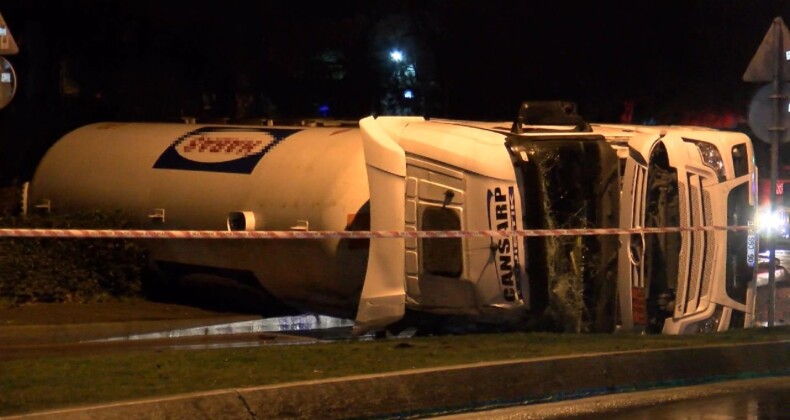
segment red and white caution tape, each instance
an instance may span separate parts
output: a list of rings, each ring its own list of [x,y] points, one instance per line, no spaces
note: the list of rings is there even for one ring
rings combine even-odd
[[[669,227],[610,229],[606,228],[596,229],[552,229],[530,230],[485,230],[463,231],[218,231],[196,230],[104,230],[70,229],[0,229],[0,238],[98,238],[135,239],[338,239],[412,238],[453,238],[476,237],[510,237],[515,236],[530,237],[553,236],[575,236],[641,234],[711,231],[746,231],[755,230],[756,226],[706,226],[704,227]]]

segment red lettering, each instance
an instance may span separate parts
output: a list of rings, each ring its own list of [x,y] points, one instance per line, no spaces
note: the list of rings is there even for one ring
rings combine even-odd
[[[209,140],[210,145],[209,152],[214,153],[216,153],[220,151],[221,147],[221,142],[217,140]]]
[[[184,152],[192,152],[196,147],[197,143],[196,139],[192,139],[184,148]]]
[[[194,152],[201,153],[216,153],[233,154],[243,156],[251,154],[264,143],[259,140],[244,140],[236,138],[208,138],[204,136],[196,136],[188,141],[183,147],[182,151],[186,153]]]
[[[198,152],[204,152],[209,144],[209,140],[204,137],[201,136],[199,139],[200,145]]]
[[[254,149],[258,147],[262,143],[259,141],[246,141],[241,147],[239,152],[237,153],[240,155],[247,155],[251,153]]]

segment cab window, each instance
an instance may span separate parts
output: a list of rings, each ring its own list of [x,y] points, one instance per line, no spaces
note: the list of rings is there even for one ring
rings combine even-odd
[[[462,238],[423,238],[422,243],[422,265],[424,273],[448,277],[460,277],[462,270]],[[456,211],[445,207],[426,207],[423,211],[421,220],[422,230],[429,231],[452,231],[461,229],[461,223],[460,218]]]

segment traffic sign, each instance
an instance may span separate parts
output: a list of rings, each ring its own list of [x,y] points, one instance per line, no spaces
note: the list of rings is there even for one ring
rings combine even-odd
[[[18,53],[18,47],[11,33],[1,14],[0,17],[0,55],[12,55]]]
[[[777,66],[775,59],[779,55],[776,50],[781,47],[782,66],[782,79],[786,80],[790,80],[790,32],[781,17],[777,17],[772,24],[765,36],[756,53],[753,57],[743,76],[743,80],[747,82],[773,82]],[[781,29],[777,32],[774,25],[778,25]]]
[[[770,144],[775,134],[770,129],[775,126],[773,119],[773,115],[774,109],[777,105],[774,98],[774,89],[773,84],[768,83],[759,89],[753,98],[749,106],[748,122],[756,137],[762,141]],[[785,83],[782,89],[783,93],[779,99],[780,103],[779,106],[784,116],[783,122],[790,122],[790,101],[788,97],[790,93],[790,83]],[[780,143],[786,143],[790,142],[790,130],[778,131]]]

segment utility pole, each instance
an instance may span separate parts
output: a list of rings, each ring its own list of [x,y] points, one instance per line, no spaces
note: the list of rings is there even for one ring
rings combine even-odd
[[[785,119],[785,114],[789,112],[787,97],[784,93],[786,81],[790,72],[790,34],[781,17],[776,17],[743,76],[745,82],[771,82],[771,90],[761,89],[752,101],[748,122],[759,139],[770,143],[770,169],[771,187],[769,212],[773,216],[776,210],[779,144],[789,140]],[[769,253],[769,264],[768,283],[769,291],[768,326],[773,328],[775,317],[776,281],[775,277],[776,263],[775,252],[777,239],[775,232],[768,232],[767,238]],[[770,123],[765,117],[767,113],[766,104],[770,107]]]

